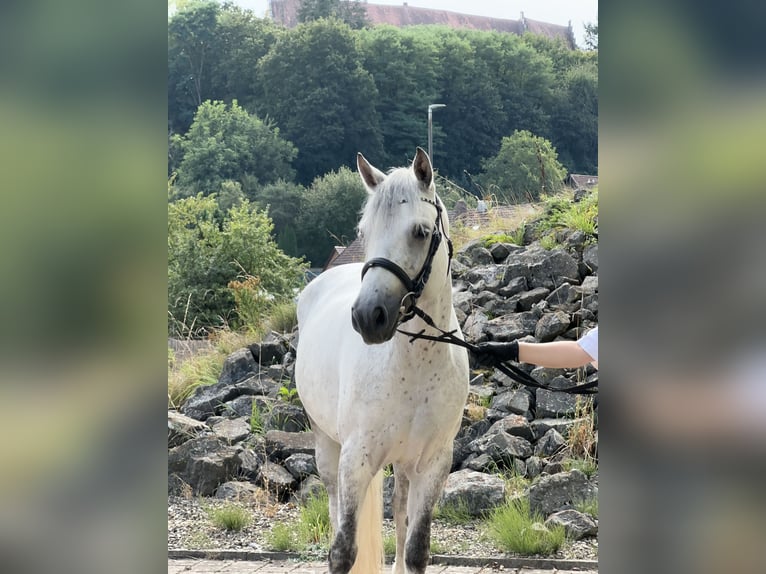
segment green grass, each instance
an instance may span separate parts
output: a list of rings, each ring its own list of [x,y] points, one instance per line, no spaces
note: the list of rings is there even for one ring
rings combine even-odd
[[[559,244],[556,239],[554,234],[547,234],[540,238],[539,242],[541,247],[546,250],[550,250],[554,249],[559,246]]]
[[[565,529],[560,526],[544,527],[544,517],[530,513],[529,503],[526,498],[520,498],[509,502],[493,511],[486,523],[487,533],[500,550],[506,552],[512,552],[522,555],[542,555],[547,556],[555,553],[562,546],[566,539]]]
[[[297,521],[275,524],[266,537],[267,543],[272,550],[302,552],[312,547],[328,548],[332,533],[329,515],[329,506],[327,493],[323,491],[320,495],[310,497],[302,507]]]
[[[575,509],[583,513],[591,515],[594,518],[598,518],[598,498],[592,498],[592,499],[577,501],[574,505]]]
[[[587,458],[583,459],[567,459],[562,463],[565,470],[577,469],[581,471],[589,478],[590,478],[597,472],[598,468],[596,461],[591,458]]]
[[[230,531],[239,531],[249,524],[250,520],[250,516],[246,509],[233,504],[227,504],[217,508],[210,508],[206,509],[207,516],[215,526],[222,529]]]
[[[391,556],[395,554],[396,550],[396,538],[394,534],[388,534],[390,535],[385,535],[383,539],[384,555]]]
[[[473,518],[468,511],[467,503],[463,500],[461,500],[455,503],[444,505],[437,505],[434,511],[434,518],[452,524],[465,524],[471,522]]]
[[[254,400],[252,404],[251,416],[250,421],[251,433],[258,435],[263,435],[265,432],[265,426],[262,415],[259,409],[256,401]]]
[[[568,192],[544,198],[543,202],[545,216],[537,223],[537,229],[541,232],[565,228],[579,230],[592,236],[596,230],[596,219],[598,215],[598,189],[594,188],[591,192],[584,197],[580,202],[574,203],[572,199],[573,194]]]
[[[269,548],[275,551],[294,551],[299,552],[305,550],[305,544],[301,542],[294,524],[290,523],[277,523],[272,527],[271,531],[267,534],[266,539]]]
[[[301,540],[307,544],[324,544],[329,543],[332,531],[329,514],[329,499],[325,490],[319,496],[310,496],[300,511],[299,524],[298,529]]]
[[[275,304],[270,310],[269,317],[266,322],[268,329],[274,331],[282,333],[290,333],[297,324],[297,307],[295,302],[289,301]]]

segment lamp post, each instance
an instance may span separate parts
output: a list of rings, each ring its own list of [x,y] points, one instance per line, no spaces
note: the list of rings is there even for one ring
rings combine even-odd
[[[431,161],[433,167],[434,162],[432,152],[432,113],[433,109],[441,108],[447,106],[444,104],[438,103],[436,104],[430,104],[428,107],[428,154]]]

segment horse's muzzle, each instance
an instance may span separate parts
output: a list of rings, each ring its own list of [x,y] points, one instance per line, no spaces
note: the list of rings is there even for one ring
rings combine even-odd
[[[397,322],[397,314],[389,312],[383,305],[370,306],[356,305],[352,309],[352,326],[362,337],[366,344],[378,344],[383,343],[391,339],[394,335]]]

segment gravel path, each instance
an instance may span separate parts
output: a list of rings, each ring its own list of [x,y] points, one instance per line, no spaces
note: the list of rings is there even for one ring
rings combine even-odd
[[[293,504],[276,503],[265,498],[235,503],[246,509],[251,516],[250,524],[238,532],[226,531],[213,525],[208,516],[209,509],[233,503],[210,498],[194,498],[168,497],[168,548],[172,550],[222,550],[271,551],[266,537],[275,523],[296,521],[299,515],[299,508]],[[457,525],[450,524],[440,520],[435,520],[432,529],[432,548],[435,554],[477,557],[508,557],[512,556],[496,549],[491,541],[484,536],[479,522]],[[567,543],[552,558],[586,560],[598,560],[598,541],[592,538]],[[324,559],[327,549],[316,547],[303,553],[307,558]],[[393,535],[394,529],[392,520],[385,520],[384,535]]]

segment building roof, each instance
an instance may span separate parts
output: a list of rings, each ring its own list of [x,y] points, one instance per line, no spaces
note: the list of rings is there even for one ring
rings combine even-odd
[[[331,256],[325,266],[325,270],[337,266],[350,263],[355,263],[364,261],[364,248],[361,240],[358,236],[352,243],[345,247],[339,247],[337,246],[333,249],[336,251],[340,249],[340,253],[334,257]]]
[[[572,27],[531,20],[521,15],[520,20],[514,20],[458,13],[446,10],[424,8],[408,5],[407,1],[399,5],[384,5],[362,2],[366,8],[368,21],[373,25],[386,24],[398,27],[417,25],[445,25],[453,28],[505,32],[520,35],[527,31],[550,38],[559,38],[571,49],[576,48]],[[269,0],[271,18],[289,28],[295,27],[298,23],[297,15],[300,0]]]
[[[598,185],[598,176],[594,175],[570,174],[569,177],[569,183],[575,188],[584,188],[588,189]]]

